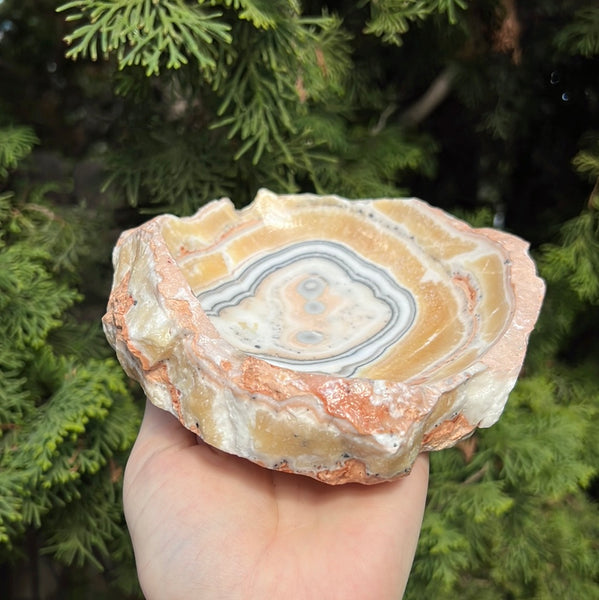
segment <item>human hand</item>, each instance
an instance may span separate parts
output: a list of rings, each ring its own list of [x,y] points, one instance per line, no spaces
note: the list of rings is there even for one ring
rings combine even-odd
[[[330,486],[306,477],[267,470],[240,458],[228,455],[201,443],[172,416],[148,403],[140,431],[126,468],[124,486],[124,509],[135,553],[139,581],[147,600],[249,600],[286,599],[398,600],[403,594],[413,559],[422,520],[428,482],[428,456],[420,455],[410,475],[397,481],[369,486],[357,484]]]

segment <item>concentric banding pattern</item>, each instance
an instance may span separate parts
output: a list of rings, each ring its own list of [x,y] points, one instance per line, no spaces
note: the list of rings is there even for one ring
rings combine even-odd
[[[196,217],[167,221],[162,231],[178,265],[220,335],[237,349],[276,365],[300,371],[418,383],[432,377],[447,377],[475,364],[507,327],[514,310],[514,297],[509,283],[510,259],[501,247],[463,224],[417,200],[346,201],[335,197],[277,196],[263,189],[251,206],[236,212],[227,200],[208,204]]]
[[[416,314],[415,300],[410,292],[397,284],[386,270],[364,259],[345,245],[324,240],[312,240],[291,245],[248,261],[224,283],[199,295],[200,303],[222,336],[238,349],[277,365],[303,371],[315,371],[351,376],[358,367],[373,361],[401,338],[414,322]]]

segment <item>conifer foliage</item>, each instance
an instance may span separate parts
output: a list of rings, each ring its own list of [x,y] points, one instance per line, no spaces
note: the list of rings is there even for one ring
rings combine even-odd
[[[432,455],[428,505],[406,599],[548,600],[558,598],[599,599],[599,346],[599,35],[599,9],[593,0],[351,0],[3,0],[0,9],[0,131],[0,569],[28,547],[47,554],[56,563],[113,574],[116,563],[132,578],[134,570],[120,508],[121,467],[139,424],[139,405],[99,331],[97,295],[107,294],[110,280],[109,252],[119,231],[160,210],[188,216],[207,201],[226,195],[241,207],[263,186],[279,192],[310,191],[354,197],[417,195],[481,226],[500,226],[529,239],[548,293],[522,374],[499,423],[451,449]],[[45,148],[76,168],[89,158],[101,165],[101,180],[96,191],[63,173],[47,182],[34,175]],[[94,598],[94,585],[88,583],[85,597]]]
[[[216,0],[199,2],[134,0],[107,2],[80,0],[59,7],[77,27],[65,38],[70,45],[67,56],[115,60],[119,70],[119,92],[145,103],[157,91],[162,103],[149,121],[144,111],[139,111],[145,122],[130,124],[121,151],[112,157],[113,183],[139,207],[186,213],[199,202],[223,195],[246,199],[260,186],[296,190],[309,188],[321,191],[332,188],[347,196],[397,194],[400,188],[393,182],[401,172],[432,172],[434,143],[424,144],[423,137],[397,126],[375,127],[385,102],[376,87],[356,76],[349,34],[338,15],[321,9],[315,14],[304,14],[297,0],[249,1]],[[370,114],[372,128],[358,116],[359,110]],[[417,14],[420,19],[435,11],[432,5]],[[161,75],[157,78],[139,77],[141,67],[146,75]],[[387,22],[379,16],[372,23]]]
[[[130,555],[129,543],[123,532],[119,495],[123,456],[135,437],[138,414],[126,382],[113,358],[97,355],[88,345],[98,344],[98,334],[90,336],[88,328],[72,324],[68,329],[69,309],[82,298],[75,285],[78,254],[85,245],[82,225],[68,213],[62,215],[43,198],[43,190],[24,196],[5,189],[7,176],[30,151],[37,140],[30,127],[0,127],[0,244],[0,562],[18,558],[25,550],[24,539],[35,540],[34,548],[52,556],[61,564],[108,566],[119,555],[124,558]],[[66,347],[57,334],[64,326],[70,333]]]

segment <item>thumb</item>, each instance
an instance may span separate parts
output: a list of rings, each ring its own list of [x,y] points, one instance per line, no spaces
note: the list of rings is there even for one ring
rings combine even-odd
[[[130,455],[127,466],[138,465],[145,462],[150,458],[165,451],[176,451],[197,445],[196,435],[184,427],[177,418],[168,412],[153,405],[150,401],[146,400],[145,410],[137,438]]]

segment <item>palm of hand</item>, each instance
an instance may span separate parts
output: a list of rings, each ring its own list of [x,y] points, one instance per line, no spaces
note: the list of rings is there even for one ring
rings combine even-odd
[[[148,405],[140,433],[126,469],[124,497],[125,512],[135,551],[139,578],[147,600],[228,599],[304,598],[341,599],[400,599],[410,570],[421,524],[428,478],[428,460],[423,456],[419,457],[410,476],[396,482],[367,487],[353,484],[333,488],[304,477],[269,471],[196,442],[196,438],[167,413]]]

